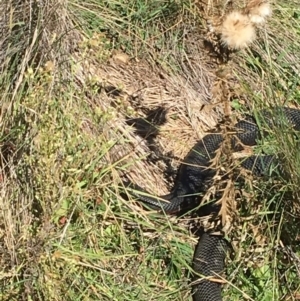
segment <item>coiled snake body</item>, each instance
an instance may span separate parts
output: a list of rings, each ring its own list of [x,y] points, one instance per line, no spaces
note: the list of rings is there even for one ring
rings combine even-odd
[[[184,208],[192,208],[195,204],[195,195],[206,189],[205,184],[213,175],[216,172],[210,168],[211,159],[213,159],[223,140],[223,135],[219,133],[215,134],[208,134],[191,149],[180,166],[174,186],[170,194],[160,197],[156,197],[148,195],[138,186],[131,183],[124,183],[131,188],[131,192],[142,202],[152,209],[162,210],[166,213],[180,212]],[[207,279],[203,279],[199,275],[207,277],[219,275],[224,269],[224,263],[227,247],[227,243],[223,237],[204,233],[200,238],[193,257],[193,269],[195,272],[193,290],[193,301],[221,301],[221,285]],[[235,126],[235,133],[231,139],[231,146],[233,151],[237,151],[242,149],[242,145],[252,146],[257,144],[257,140],[263,136],[256,122],[254,117],[248,117],[238,122]],[[278,120],[285,121],[298,131],[300,130],[300,110],[284,107],[282,108],[276,108],[271,112],[264,112],[265,121],[270,128],[281,126],[281,124]],[[261,175],[267,173],[272,163],[277,158],[273,155],[266,155],[264,156],[251,156],[241,162],[241,166],[251,171],[255,175]]]

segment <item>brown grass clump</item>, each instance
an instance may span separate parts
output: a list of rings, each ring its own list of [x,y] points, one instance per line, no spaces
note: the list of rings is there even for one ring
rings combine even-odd
[[[7,70],[14,66],[13,74],[10,75],[10,84],[6,87],[14,91],[15,96],[22,83],[26,70],[30,64],[34,63],[36,67],[41,63],[48,61],[55,65],[60,66],[65,65],[68,61],[68,55],[73,51],[75,46],[78,42],[78,32],[72,30],[73,26],[66,8],[64,1],[54,1],[48,0],[41,3],[38,1],[34,4],[29,1],[3,1],[0,8],[1,12],[0,23],[1,29],[0,50],[0,73],[5,75]],[[15,19],[18,22],[14,23]]]
[[[124,158],[135,164],[130,167],[131,175],[135,182],[155,193],[160,194],[166,193],[170,187],[170,183],[167,188],[163,177],[164,168],[176,168],[188,151],[191,145],[203,135],[205,131],[215,126],[218,115],[213,106],[206,108],[207,102],[205,95],[195,87],[193,82],[187,82],[181,75],[171,75],[150,65],[146,62],[138,62],[130,61],[126,63],[120,62],[117,56],[113,55],[109,63],[97,69],[95,62],[86,60],[80,68],[77,74],[79,81],[84,85],[89,82],[89,78],[93,77],[99,85],[103,87],[103,92],[93,99],[93,105],[107,111],[113,106],[118,106],[114,116],[108,122],[103,129],[110,139],[118,141],[106,155],[114,162]],[[212,82],[214,76],[203,64],[202,71],[206,75],[205,79],[206,83]],[[146,159],[152,151],[160,164],[156,165]],[[131,142],[122,144],[123,139]],[[156,77],[159,71],[161,77]],[[161,123],[160,118],[164,118]],[[166,161],[166,156],[170,157]],[[140,158],[145,158],[141,162]],[[167,161],[170,165],[166,166]]]

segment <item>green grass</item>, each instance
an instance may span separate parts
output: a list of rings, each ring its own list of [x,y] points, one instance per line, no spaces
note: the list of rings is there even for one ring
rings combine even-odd
[[[0,300],[183,300],[191,300],[189,279],[191,259],[197,238],[190,233],[185,222],[144,210],[131,201],[121,199],[120,174],[133,163],[125,157],[112,162],[109,151],[117,144],[124,145],[131,143],[113,123],[117,114],[123,114],[124,110],[114,103],[104,105],[106,98],[97,80],[92,77],[82,83],[76,73],[82,65],[70,49],[80,52],[80,57],[93,62],[97,69],[106,64],[115,49],[125,51],[130,57],[148,61],[175,75],[182,74],[182,56],[189,54],[186,32],[195,27],[202,31],[204,22],[196,5],[188,1],[95,1],[70,1],[61,5],[48,1],[45,6],[30,8],[26,3],[23,8],[28,14],[17,15],[22,11],[19,7],[11,17],[23,21],[27,28],[6,31],[13,41],[6,53],[16,54],[3,63],[1,78],[1,132],[0,263]],[[253,186],[245,185],[241,199],[240,218],[231,236],[236,251],[227,266],[227,279],[231,284],[224,287],[224,300],[241,300],[245,293],[252,300],[282,300],[296,295],[300,288],[299,275],[299,247],[293,245],[299,235],[299,213],[295,199],[298,194],[300,163],[296,138],[274,130],[270,140],[264,141],[263,149],[272,152],[284,151],[286,163],[293,180],[278,180],[256,181]],[[234,71],[241,84],[244,98],[248,100],[244,108],[240,96],[236,96],[236,105],[244,112],[251,108],[263,108],[272,103],[297,105],[299,101],[299,76],[297,72],[300,44],[300,11],[293,1],[281,1],[276,8],[268,33],[259,40],[251,52],[241,52],[234,60],[238,62]],[[19,30],[29,31],[25,42]],[[284,249],[278,247],[282,235],[285,239]],[[289,244],[292,251],[287,253]]]
[[[194,5],[189,1],[145,1],[141,0],[129,1],[124,0],[116,1],[94,1],[85,2],[71,1],[70,6],[76,18],[76,24],[84,29],[85,33],[89,36],[98,31],[105,33],[110,40],[112,49],[122,49],[134,57],[143,57],[155,64],[159,64],[169,70],[178,70],[178,55],[184,52],[185,42],[184,38],[185,32],[191,31],[191,27],[197,26],[203,30],[202,20],[197,17]]]

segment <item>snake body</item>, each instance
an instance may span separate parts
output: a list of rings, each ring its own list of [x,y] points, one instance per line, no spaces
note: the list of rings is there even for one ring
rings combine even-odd
[[[222,134],[216,133],[214,134],[209,134],[195,144],[193,148],[188,153],[180,167],[172,191],[167,195],[157,197],[149,195],[140,187],[131,183],[125,183],[125,185],[131,187],[131,192],[142,202],[152,209],[164,211],[166,213],[172,213],[179,212],[184,208],[190,208],[195,207],[195,196],[201,192],[205,191],[207,180],[212,178],[216,171],[209,167],[211,162],[224,139]],[[226,254],[227,243],[223,237],[214,235],[205,232],[200,238],[193,257],[193,268],[194,272],[193,301],[222,301],[220,284],[205,277],[215,277],[224,271],[224,262]],[[264,134],[260,129],[254,117],[249,116],[239,121],[234,127],[235,134],[230,139],[232,151],[237,151],[241,150],[243,145],[252,146],[256,145],[258,139],[261,139]],[[271,129],[283,125],[280,121],[284,120],[284,124],[288,123],[292,127],[299,132],[300,128],[300,110],[286,107],[277,107],[271,112],[262,112],[267,124]],[[241,166],[251,171],[255,175],[262,175],[268,172],[269,168],[276,159],[275,155],[267,155],[261,156],[251,156],[241,162]]]

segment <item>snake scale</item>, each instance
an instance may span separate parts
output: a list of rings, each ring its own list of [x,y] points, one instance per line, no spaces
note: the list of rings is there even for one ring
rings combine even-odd
[[[161,210],[167,213],[177,213],[186,208],[192,208],[198,205],[195,201],[195,195],[205,191],[207,181],[212,178],[216,171],[210,167],[211,162],[224,139],[221,133],[208,134],[194,145],[185,158],[179,169],[173,188],[168,195],[157,197],[151,195],[138,186],[130,182],[124,182],[125,186],[130,188],[130,192],[149,208],[157,210]],[[227,241],[221,236],[213,235],[207,232],[201,235],[194,254],[192,267],[194,271],[192,292],[194,301],[222,301],[221,286],[218,282],[210,281],[207,277],[216,277],[221,274],[224,270],[226,251],[228,247]],[[238,122],[234,127],[235,134],[231,136],[231,143],[232,151],[238,151],[242,149],[242,145],[253,146],[257,144],[257,140],[261,139],[266,134],[259,127],[254,117],[248,116]],[[300,131],[300,110],[286,107],[277,107],[271,111],[262,112],[266,123],[270,128],[279,127],[288,123],[295,131]],[[246,169],[251,170],[254,175],[262,175],[267,173],[273,162],[277,160],[275,155],[252,155],[241,162],[241,166]]]

